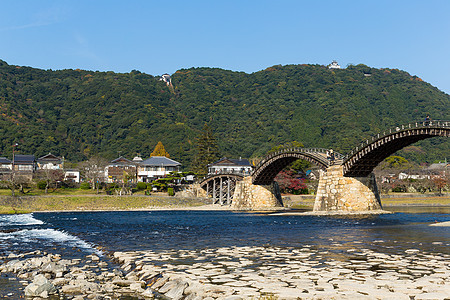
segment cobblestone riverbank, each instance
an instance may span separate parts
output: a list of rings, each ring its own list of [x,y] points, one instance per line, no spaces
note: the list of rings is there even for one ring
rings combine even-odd
[[[368,249],[348,249],[330,252],[306,245],[302,248],[256,247],[227,247],[212,249],[169,251],[160,252],[148,251],[116,252],[112,254],[110,263],[94,254],[89,255],[83,260],[77,259],[67,260],[56,254],[49,254],[38,251],[19,255],[11,254],[6,257],[0,257],[1,262],[0,269],[2,276],[13,274],[24,293],[27,297],[58,299],[124,299],[125,295],[133,299],[291,299],[403,299],[407,300],[438,299],[450,299],[450,255],[439,253],[425,253],[413,248],[394,254],[381,253]]]

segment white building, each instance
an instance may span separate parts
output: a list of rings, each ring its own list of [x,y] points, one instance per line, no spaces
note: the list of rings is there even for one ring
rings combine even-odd
[[[46,155],[41,157],[36,160],[37,164],[37,168],[40,170],[45,170],[43,169],[50,170],[58,170],[63,169],[63,163],[64,159],[50,153]]]
[[[332,63],[327,67],[330,69],[341,69],[340,65],[336,62],[338,61],[333,60]]]
[[[253,169],[253,167],[247,159],[241,159],[243,158],[235,159],[230,159],[225,157],[221,159],[208,165],[208,174],[212,175],[213,174],[233,174],[250,175]]]
[[[180,172],[181,163],[165,157],[163,156],[153,156],[139,163],[137,170],[137,177],[139,182],[150,182],[159,178],[169,175],[170,172]]]
[[[398,177],[400,180],[409,179],[421,180],[424,179],[430,179],[431,177],[430,175],[420,174],[409,174],[402,172],[400,173],[399,173]]]
[[[71,181],[76,183],[80,183],[80,171],[75,169],[66,169],[64,172],[64,181]]]

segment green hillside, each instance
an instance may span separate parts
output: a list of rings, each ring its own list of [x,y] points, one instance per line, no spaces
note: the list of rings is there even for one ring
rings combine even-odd
[[[274,66],[252,74],[209,68],[196,68],[179,70],[172,76],[173,90],[156,77],[136,71],[124,74],[78,70],[56,71],[14,66],[0,60],[0,156],[11,157],[12,144],[17,142],[21,153],[40,156],[51,152],[72,161],[80,161],[93,154],[99,154],[111,159],[121,155],[131,158],[138,153],[146,158],[160,140],[173,158],[189,166],[195,150],[194,141],[206,121],[214,131],[222,154],[232,157],[254,157],[263,155],[275,145],[294,140],[301,142],[307,147],[327,147],[345,153],[368,137],[395,125],[423,119],[427,113],[434,119],[450,119],[450,96],[418,78],[396,69],[375,69],[364,65],[350,66],[346,69],[331,70],[321,65],[300,65]],[[450,151],[450,142],[445,139],[433,138],[416,144],[402,151],[401,155],[413,160],[430,162],[444,158]]]

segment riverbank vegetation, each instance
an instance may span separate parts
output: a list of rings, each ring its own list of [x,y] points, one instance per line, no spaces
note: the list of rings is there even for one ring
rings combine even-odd
[[[11,213],[17,213],[43,211],[79,211],[112,210],[128,210],[151,209],[176,209],[183,208],[187,209],[198,206],[210,204],[210,201],[203,199],[191,199],[163,196],[164,195],[150,196],[120,196],[98,195],[62,195],[60,196],[45,196],[23,197],[0,197],[0,214]]]

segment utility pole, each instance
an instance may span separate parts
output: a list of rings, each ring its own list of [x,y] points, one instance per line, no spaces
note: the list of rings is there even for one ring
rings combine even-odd
[[[12,196],[15,196],[15,149],[18,145],[18,143],[14,143],[16,144],[12,145],[13,149],[13,158],[12,163],[11,186]]]

